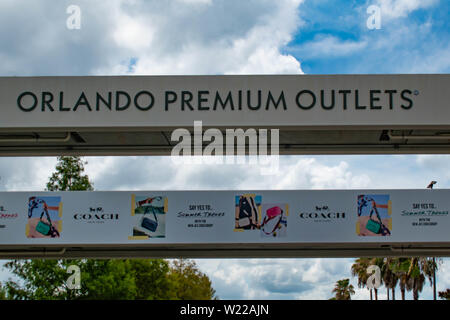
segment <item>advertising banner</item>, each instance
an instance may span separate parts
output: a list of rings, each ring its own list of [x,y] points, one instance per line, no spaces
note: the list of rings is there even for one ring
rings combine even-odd
[[[76,245],[189,244],[322,243],[425,243],[440,242],[450,243],[450,190],[339,190],[313,191],[299,190],[277,191],[165,191],[71,192],[0,192],[0,246],[23,245],[31,246],[60,245]]]

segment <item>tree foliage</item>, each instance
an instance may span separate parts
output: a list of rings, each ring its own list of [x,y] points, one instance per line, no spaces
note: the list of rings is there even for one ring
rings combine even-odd
[[[21,282],[10,280],[5,283],[8,298],[18,300],[24,300],[28,299],[39,300],[51,300],[61,298],[61,291],[63,288],[59,289],[58,287],[62,285],[68,276],[62,268],[62,262],[57,260],[51,260],[35,259],[33,260],[14,260],[7,263],[4,266],[11,271],[12,274],[17,277]]]
[[[370,276],[367,270],[368,270],[369,266],[374,265],[378,266],[381,270],[383,263],[383,259],[379,258],[375,258],[371,257],[372,258],[358,258],[354,263],[351,268],[351,272],[353,277],[358,277],[358,287],[363,288],[367,286],[367,282]],[[375,300],[378,300],[378,288],[373,288]],[[370,290],[370,298],[372,301],[372,289],[368,289]],[[380,279],[381,283],[384,279]]]
[[[395,300],[395,287],[396,287],[399,280],[399,278],[397,274],[394,270],[395,260],[394,258],[388,257],[383,260],[383,263],[381,269],[381,273],[383,277],[383,281],[387,290],[387,296],[389,300],[389,290],[391,290],[392,294],[392,300]]]
[[[194,260],[179,259],[173,261],[171,267],[170,276],[174,284],[175,299],[184,300],[209,300],[217,298],[211,282],[207,275],[206,275],[199,270]]]
[[[450,289],[446,289],[446,291],[440,291],[438,294],[440,298],[446,300],[450,300]]]
[[[353,264],[351,267],[351,272],[353,277],[357,277],[358,281],[358,286],[359,288],[363,288],[367,285],[367,281],[369,277],[369,275],[367,271],[368,268],[371,264],[371,258],[358,258]],[[370,289],[370,295],[372,301],[372,289]]]
[[[173,290],[173,281],[170,277],[170,269],[169,264],[166,260],[156,259],[143,260],[139,259],[130,259],[131,267],[135,278],[136,288],[136,292],[135,299],[145,300],[174,299],[175,297]]]
[[[388,290],[388,299],[389,297],[389,288],[392,293],[392,299],[395,299],[395,289],[398,284],[401,292],[402,300],[405,300],[406,291],[412,291],[414,301],[418,300],[420,292],[422,291],[427,279],[432,286],[436,285],[433,281],[433,273],[438,270],[438,264],[433,258],[421,257],[411,257],[409,258],[403,257],[401,258],[360,258],[356,260],[351,269],[352,275],[358,277],[358,287],[365,287],[368,278],[367,269],[370,265],[376,265],[380,268],[381,274],[381,281]],[[375,299],[377,299],[377,289],[374,289],[375,293]]]
[[[93,187],[87,175],[83,175],[84,170],[84,166],[88,162],[83,162],[80,157],[74,156],[58,156],[58,162],[56,166],[56,172],[53,173],[49,180],[47,184],[47,191],[72,191],[93,190]]]
[[[11,271],[21,282],[10,280],[6,283],[6,291],[9,299],[26,300],[70,300],[75,299],[104,300],[115,300],[140,299],[144,300],[177,299],[213,299],[214,292],[208,277],[200,272],[193,261],[182,260],[182,263],[175,261],[173,265],[184,266],[180,268],[171,268],[168,261],[161,259],[120,259],[106,260],[94,259],[72,260],[51,260],[35,259],[33,260],[16,260],[6,263],[5,267]],[[66,282],[69,276],[66,269],[71,265],[77,265],[81,272],[81,288],[77,290],[68,289]]]
[[[337,281],[333,290],[331,291],[336,294],[335,295],[335,300],[351,300],[351,295],[355,294],[354,286],[350,284],[350,280],[348,279],[343,279]]]
[[[6,292],[5,287],[4,289],[1,283],[0,284],[0,300],[5,300],[7,299]]]

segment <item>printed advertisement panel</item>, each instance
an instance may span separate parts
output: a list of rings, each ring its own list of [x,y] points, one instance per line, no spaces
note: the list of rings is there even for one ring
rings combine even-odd
[[[183,191],[77,192],[0,192],[0,245],[76,245],[167,244],[300,243],[369,243],[450,242],[450,219],[449,215],[450,201],[450,189],[434,190],[334,190],[312,191],[303,190],[273,191],[250,190],[244,191]]]

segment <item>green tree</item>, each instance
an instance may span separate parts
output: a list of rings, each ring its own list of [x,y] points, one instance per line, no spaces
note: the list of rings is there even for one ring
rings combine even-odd
[[[351,300],[351,295],[355,294],[354,286],[350,284],[350,280],[348,279],[343,279],[337,281],[333,290],[331,291],[336,294],[335,295],[335,299],[338,300]]]
[[[357,258],[351,268],[351,272],[353,277],[358,277],[358,287],[363,288],[367,285],[367,281],[371,275],[367,271],[370,265],[375,265],[380,266],[380,271],[383,263],[383,259],[379,258]],[[375,300],[378,300],[378,289],[373,287],[375,298]],[[373,300],[372,289],[369,289],[370,293],[370,300]],[[382,280],[384,279],[379,279]]]
[[[0,284],[0,300],[6,300],[7,298],[6,293],[6,289],[4,288],[3,287],[1,283]]]
[[[370,263],[370,259],[368,258],[357,258],[351,267],[351,272],[353,277],[357,277],[358,281],[358,286],[359,288],[363,288],[366,286],[369,275],[370,276],[367,272],[367,268],[369,267]],[[373,300],[372,291],[372,289],[370,289],[370,300]]]
[[[408,280],[407,281],[407,288],[409,291],[413,291],[413,299],[418,301],[419,294],[423,289],[426,279],[425,273],[424,273],[421,259],[416,257],[412,257],[410,265],[407,275]]]
[[[400,258],[394,259],[391,265],[392,270],[398,279],[403,301],[405,298],[405,291],[413,291],[413,300],[418,300],[420,292],[424,289],[423,288],[427,278],[432,286],[436,285],[433,281],[433,272],[438,270],[438,265],[432,258],[420,257],[412,257],[408,258]]]
[[[108,260],[94,259],[72,260],[49,260],[38,259],[34,260],[16,260],[9,262],[5,265],[22,283],[18,283],[10,280],[5,284],[9,298],[21,300],[61,300],[82,299],[101,300],[106,299],[110,300],[119,299],[123,300],[130,299],[169,299],[174,297],[174,286],[169,277],[169,265],[167,261],[160,259],[120,259]],[[81,288],[77,290],[72,290],[67,287],[66,283],[68,276],[67,271],[68,265],[79,265],[81,273]]]
[[[436,271],[437,273],[438,267],[438,262],[441,260],[437,259],[428,257],[422,257],[420,258],[419,259],[419,266],[424,276],[429,280],[430,284],[433,288],[433,292],[436,292],[436,281],[434,281],[434,275]]]
[[[383,270],[384,260],[383,258],[371,258],[370,260],[370,264],[378,266],[380,269],[381,274],[380,275],[381,279],[380,280],[382,284],[384,276],[383,274]],[[375,298],[375,300],[378,300],[378,288],[374,288]]]
[[[446,291],[440,291],[438,294],[440,298],[446,300],[450,300],[450,289],[446,289]]]
[[[395,289],[399,280],[397,275],[394,271],[396,260],[397,259],[389,257],[384,259],[384,262],[381,271],[383,277],[383,281],[387,290],[387,298],[389,301],[389,288],[392,292],[392,300],[395,300]]]
[[[215,291],[212,287],[212,284],[207,275],[201,272],[196,264],[194,260],[178,259],[172,262],[170,276],[174,284],[175,299],[184,300],[205,300],[218,299],[215,295]]]
[[[81,288],[79,294],[75,299],[104,300],[126,300],[135,299],[137,291],[136,278],[129,260],[121,260],[117,259],[113,260],[85,259],[81,268]]]
[[[149,300],[170,299],[175,299],[174,286],[173,280],[170,277],[170,269],[168,261],[160,259],[133,259],[128,261],[130,261],[132,270],[135,278],[136,288],[136,295],[135,299]]]
[[[31,260],[14,260],[6,263],[5,267],[21,281],[18,282],[12,280],[6,281],[6,288],[9,298],[17,300],[43,300],[66,299],[70,299],[73,294],[72,290],[68,290],[65,286],[65,282],[68,277],[66,270],[66,266],[73,264],[69,261],[59,260],[54,260],[35,259]]]
[[[411,264],[411,258],[398,258],[393,261],[392,268],[392,270],[395,274],[398,279],[398,283],[400,288],[402,300],[406,300],[406,291],[408,287],[409,289],[408,280],[409,279],[408,274],[409,268]]]
[[[56,172],[53,173],[49,180],[47,184],[47,191],[76,191],[93,190],[93,186],[89,179],[88,175],[83,175],[84,170],[84,166],[88,162],[83,162],[80,157],[74,156],[58,156],[58,162],[56,166]]]

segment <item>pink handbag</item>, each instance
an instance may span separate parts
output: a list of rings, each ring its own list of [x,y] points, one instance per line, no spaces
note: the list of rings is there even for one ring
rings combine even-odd
[[[283,211],[280,207],[276,206],[266,210],[266,216],[263,221],[261,228],[261,229],[265,234],[270,235],[274,233],[280,225],[282,218]],[[272,230],[273,231],[267,232],[265,230],[265,225],[271,220],[277,217],[277,216],[281,216],[277,222]]]
[[[266,216],[270,219],[272,219],[276,217],[277,216],[282,214],[282,209],[280,207],[276,206],[271,208],[266,211]]]

